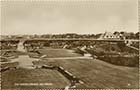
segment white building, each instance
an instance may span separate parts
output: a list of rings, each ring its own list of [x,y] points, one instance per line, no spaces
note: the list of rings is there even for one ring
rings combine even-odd
[[[100,36],[99,39],[125,39],[125,37],[121,34],[114,34],[110,32],[106,32]]]

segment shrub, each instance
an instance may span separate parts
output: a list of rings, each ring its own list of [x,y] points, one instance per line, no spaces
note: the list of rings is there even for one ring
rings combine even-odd
[[[78,54],[84,55],[85,52],[81,50],[78,48],[76,50],[75,48],[75,53],[80,53]]]
[[[119,57],[114,56],[116,57],[105,55],[107,56],[101,57],[102,56],[98,57],[98,59],[108,62],[112,64],[123,66],[137,67],[139,66],[139,57],[137,56],[131,57],[117,56]]]

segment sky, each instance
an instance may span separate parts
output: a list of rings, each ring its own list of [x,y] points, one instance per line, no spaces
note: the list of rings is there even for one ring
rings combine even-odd
[[[29,34],[56,34],[68,33],[89,34],[93,34],[102,33],[106,31],[110,32],[119,31],[134,32],[138,32],[138,9],[137,0],[103,0],[77,1],[71,0],[73,1],[67,1],[63,0],[65,1],[33,1],[35,2],[27,1],[24,2],[20,1],[12,1],[2,2],[1,11],[1,34],[4,35],[13,35],[22,34],[20,35]]]

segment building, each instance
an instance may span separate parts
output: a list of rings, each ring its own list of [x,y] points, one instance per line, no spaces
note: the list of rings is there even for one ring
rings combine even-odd
[[[106,32],[102,34],[98,39],[117,39],[118,40],[125,39],[125,38],[122,34],[118,33],[115,34],[110,32]]]

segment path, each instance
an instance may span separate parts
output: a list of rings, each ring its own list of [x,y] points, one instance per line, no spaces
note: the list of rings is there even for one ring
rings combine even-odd
[[[22,68],[33,69],[35,68],[33,63],[31,62],[36,61],[40,60],[38,59],[31,58],[27,55],[23,55],[21,56],[17,57],[19,58],[13,59],[12,58],[12,62],[19,62],[19,63],[18,67]]]
[[[93,59],[93,57],[83,56],[79,57],[63,57],[51,58],[44,58],[48,60],[53,60],[51,59],[55,60],[59,60],[63,59],[61,60],[66,59]]]
[[[19,63],[18,67],[23,68],[34,69],[35,68],[32,62],[34,61],[38,61],[38,59],[31,58],[27,55],[20,55],[18,58],[10,60],[13,62],[18,62]],[[20,41],[18,45],[18,46],[17,50],[22,52],[26,52],[26,50],[25,50],[23,45],[24,41]]]
[[[127,44],[128,47],[136,50],[139,51],[139,49],[135,47],[128,45]]]
[[[20,41],[18,44],[17,50],[23,52],[25,52],[25,50],[23,45],[24,41]]]

